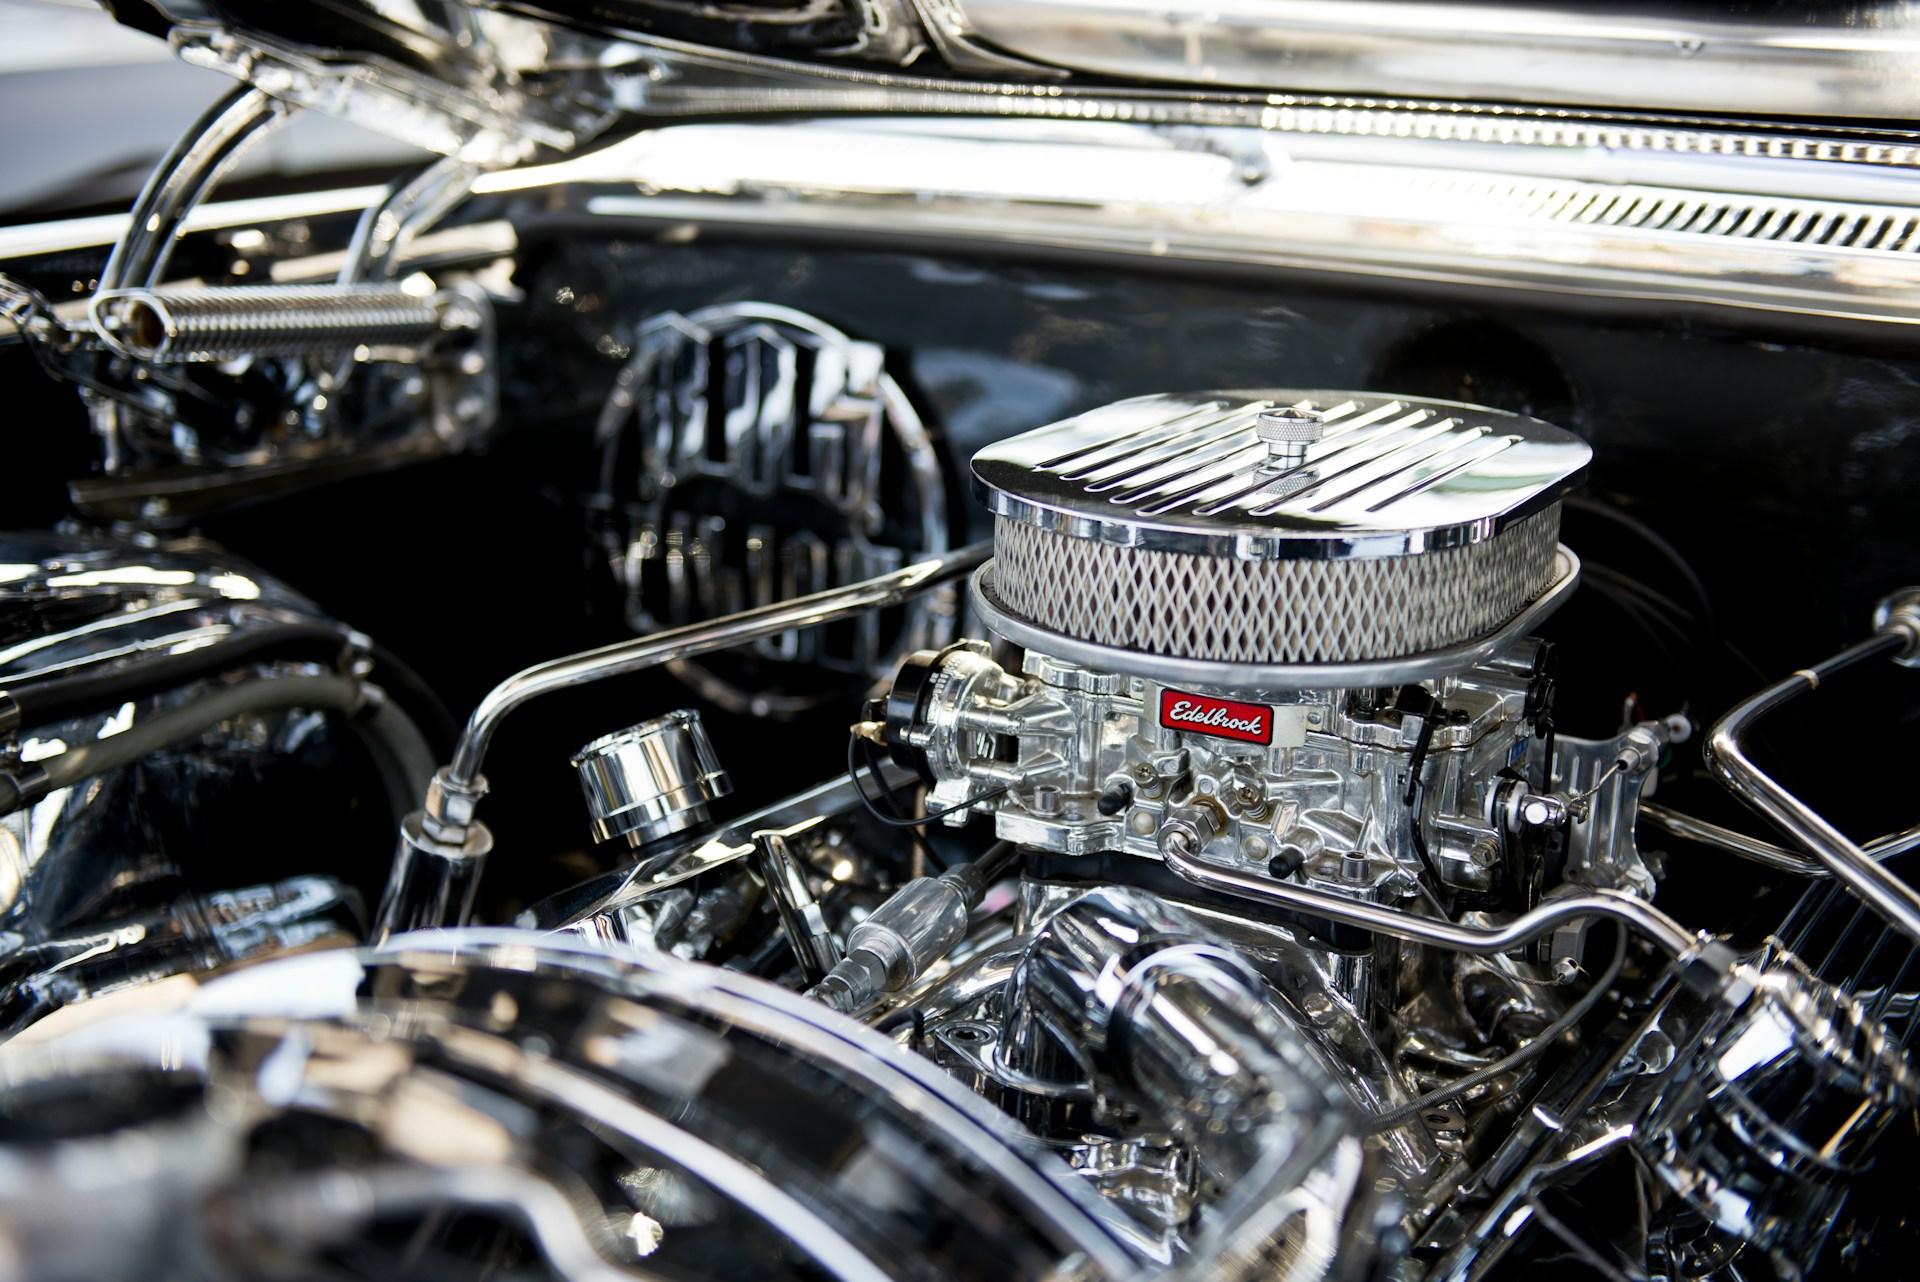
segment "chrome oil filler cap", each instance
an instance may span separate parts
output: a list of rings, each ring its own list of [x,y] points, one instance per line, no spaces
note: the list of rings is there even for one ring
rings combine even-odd
[[[1152,658],[1152,672],[1170,675],[1167,660],[1188,666],[1187,678],[1274,687],[1403,681],[1495,653],[1559,601],[1577,578],[1577,560],[1557,543],[1561,498],[1584,478],[1591,448],[1575,435],[1530,417],[1458,403],[1370,393],[1276,390],[1148,396],[1120,402],[990,446],[973,457],[976,487],[995,516],[995,561],[975,581],[975,596],[997,632],[1056,656],[1124,673]]]
[[[578,771],[596,839],[603,842],[624,836],[635,847],[707,821],[709,802],[728,795],[733,788],[709,741],[698,712],[679,710],[599,738],[583,747],[570,761]]]

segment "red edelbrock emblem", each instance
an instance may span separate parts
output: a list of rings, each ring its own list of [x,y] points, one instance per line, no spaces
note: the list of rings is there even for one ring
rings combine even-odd
[[[1273,735],[1272,715],[1269,707],[1238,702],[1174,690],[1162,690],[1160,701],[1160,723],[1168,728],[1261,744],[1271,744]]]

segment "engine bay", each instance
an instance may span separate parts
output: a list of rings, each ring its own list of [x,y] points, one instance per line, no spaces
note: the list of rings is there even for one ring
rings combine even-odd
[[[37,1278],[189,1277],[1663,1279],[1897,1277],[1912,1239],[1898,1174],[1920,1157],[1913,1058],[1920,896],[1903,876],[1920,636],[1913,493],[1920,364],[1878,319],[1600,285],[1551,297],[1438,274],[1075,251],[954,216],[965,182],[876,229],[809,221],[807,184],[674,188],[673,129],[647,136],[650,188],[449,154],[353,208],[201,205],[225,158],[286,105],[253,87],[216,106],[113,239],[0,253],[1,371],[46,448],[20,452],[0,568],[0,1273]],[[804,126],[688,126],[730,161],[812,146]],[[889,141],[1011,146],[1012,138],[920,121]]]

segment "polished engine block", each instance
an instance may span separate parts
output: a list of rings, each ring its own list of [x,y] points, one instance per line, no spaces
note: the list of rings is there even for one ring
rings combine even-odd
[[[1823,1244],[1878,1141],[1920,1091],[1891,1017],[1897,984],[1840,986],[1799,959],[1785,934],[1746,956],[1653,907],[1660,876],[1635,839],[1650,797],[1689,717],[1637,715],[1607,741],[1558,735],[1553,647],[1527,634],[1575,588],[1580,562],[1554,536],[1590,448],[1549,424],[1468,405],[1340,391],[1241,391],[1131,399],[989,447],[972,463],[995,541],[850,584],[538,665],[484,700],[431,782],[416,678],[271,578],[202,551],[52,539],[18,547],[5,600],[46,634],[11,643],[5,712],[19,739],[1,821],[16,874],[6,995],[10,1097],[50,1121],[6,1150],[1,1221],[25,1276],[107,1276],[155,1253],[216,1273],[271,1274],[352,1248],[374,1276],[404,1269],[428,1231],[436,1260],[525,1259],[560,1275],[997,1276],[1468,1276],[1499,1257],[1516,1215],[1546,1215],[1536,1181],[1626,1151],[1664,1193],[1658,1237],[1676,1268],[1750,1248],[1787,1273]],[[909,654],[849,731],[846,774],[746,817],[720,821],[734,781],[694,710],[603,734],[574,755],[594,836],[633,855],[493,930],[473,924],[494,837],[480,818],[483,756],[505,716],[544,693],[910,602],[965,575],[980,633]],[[79,844],[119,831],[177,843],[151,783],[211,768],[232,797],[347,727],[401,832],[368,951],[325,951],[243,970],[140,1017],[70,1020],[208,969],[350,939],[359,898],[346,882],[312,877],[119,917],[64,883]],[[129,1232],[78,1248],[72,1162],[108,1162]],[[1920,650],[1920,612],[1911,593],[1885,602],[1871,653]],[[195,1156],[163,1182],[109,1155],[140,1146]],[[419,1229],[420,1215],[452,1206],[491,1230]],[[179,876],[165,861],[127,860],[123,888]],[[1737,761],[1739,741],[1723,723],[1714,750]]]
[[[1915,1241],[1899,1178],[1919,1160],[1920,895],[1892,862],[1920,828],[1860,843],[1807,800],[1900,763],[1902,734],[1862,728],[1884,708],[1811,717],[1767,746],[1824,768],[1777,779],[1754,763],[1755,724],[1848,671],[1920,664],[1920,587],[1887,595],[1862,641],[1769,686],[1658,527],[1683,508],[1695,545],[1739,553],[1744,606],[1789,638],[1824,634],[1789,578],[1865,548],[1875,566],[1834,585],[1865,600],[1914,539],[1890,509],[1906,496],[1916,383],[1881,332],[1815,359],[1785,341],[1782,316],[1817,326],[1912,321],[1910,133],[1847,120],[1843,75],[1822,125],[1655,116],[1574,49],[1584,93],[1635,112],[1602,116],[1558,88],[1457,110],[1442,102],[1333,99],[1212,84],[1327,61],[1285,18],[1195,21],[1135,7],[1090,53],[1084,5],[152,6],[187,60],[245,80],[162,162],[109,253],[26,252],[0,279],[0,351],[76,388],[94,465],[36,531],[0,535],[0,1278],[1285,1279],[1348,1282],[1558,1277],[1574,1265],[1614,1282],[1874,1277]],[[201,201],[249,141],[301,111],[340,109],[440,154],[372,197],[205,230]],[[1458,88],[1426,40],[1474,6],[1338,5],[1368,56]],[[1603,523],[1647,555],[1684,600],[1631,576],[1585,541]],[[1762,55],[1713,39],[1634,39],[1757,76]],[[1878,23],[1807,24],[1765,57],[1812,57]],[[1557,24],[1490,45],[1531,66],[1569,37]],[[320,482],[368,483],[364,507],[299,506]],[[1194,64],[1116,88],[1163,41]],[[187,530],[232,519],[230,548],[268,549],[277,574]],[[1250,270],[1365,279],[1350,296]],[[1786,838],[1767,842],[1719,821],[1744,806]],[[1565,332],[1536,344],[1515,318],[1536,307]]]

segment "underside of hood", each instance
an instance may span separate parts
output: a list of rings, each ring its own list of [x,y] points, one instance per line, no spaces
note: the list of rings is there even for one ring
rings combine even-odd
[[[253,0],[115,0],[119,20],[168,39],[186,61],[218,68],[273,95],[490,168],[572,151],[593,137],[671,119],[808,114],[966,114],[1218,124],[1224,116],[1309,102],[1366,108],[1397,102],[1468,103],[1519,119],[1622,118],[1794,124],[1862,145],[1909,146],[1912,104],[1920,98],[1920,15],[1910,3],[1728,0],[1523,6],[1434,0],[1221,0],[1195,8],[1140,0],[572,0],[497,6],[465,0],[334,0],[306,5]]]

